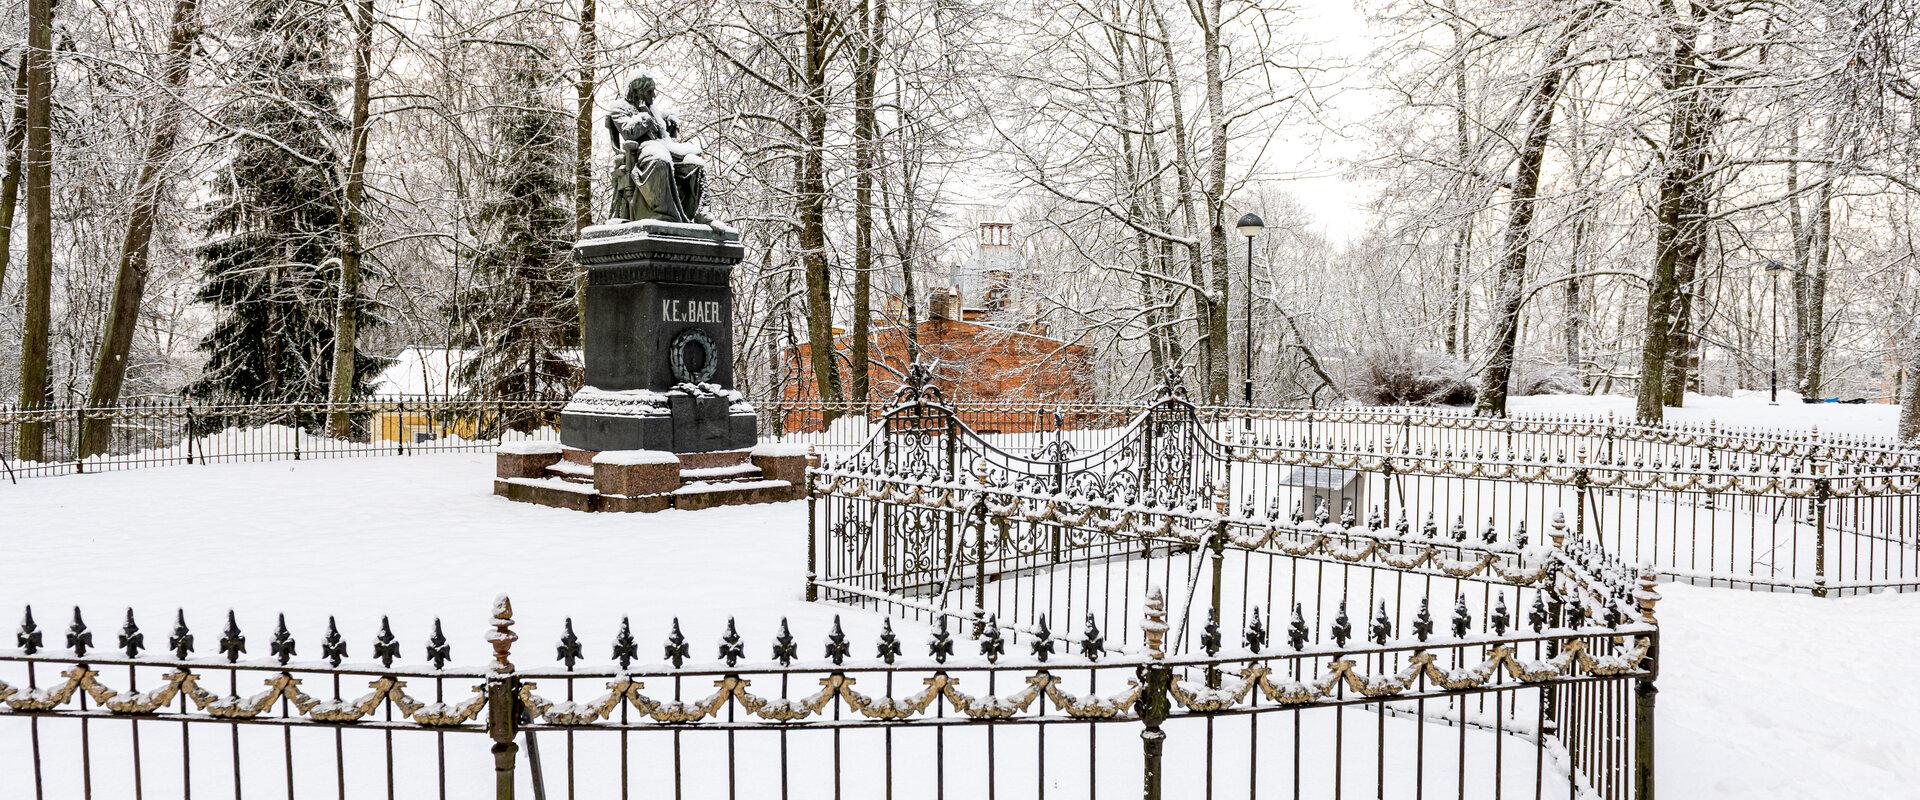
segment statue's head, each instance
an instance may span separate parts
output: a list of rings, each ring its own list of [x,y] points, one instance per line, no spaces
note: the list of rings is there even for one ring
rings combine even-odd
[[[642,74],[630,80],[626,95],[626,101],[630,104],[636,106],[651,106],[655,97],[655,79],[649,75]]]

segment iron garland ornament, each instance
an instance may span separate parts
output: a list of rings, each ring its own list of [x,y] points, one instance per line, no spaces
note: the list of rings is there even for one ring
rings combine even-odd
[[[718,353],[716,344],[705,331],[697,327],[689,327],[680,331],[674,338],[669,349],[670,366],[675,377],[679,382],[696,385],[709,382],[717,369]],[[688,351],[689,347],[697,347],[700,351],[698,364],[688,365]]]

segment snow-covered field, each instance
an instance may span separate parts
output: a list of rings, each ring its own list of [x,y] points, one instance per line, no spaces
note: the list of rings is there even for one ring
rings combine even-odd
[[[1897,434],[1899,407],[1891,404],[1802,403],[1799,394],[1781,390],[1778,404],[1770,403],[1766,391],[1740,391],[1728,396],[1688,394],[1684,407],[1667,407],[1663,418],[1670,423],[1701,425],[1717,421],[1720,425],[1748,429],[1803,432],[1815,430],[1825,434],[1890,438]],[[1625,422],[1635,418],[1635,398],[1622,395],[1540,395],[1510,398],[1509,409],[1513,415],[1567,415],[1603,417],[1610,414]]]
[[[33,603],[52,643],[74,605],[84,606],[99,641],[109,641],[126,607],[133,606],[154,641],[180,606],[208,646],[230,607],[263,655],[276,612],[284,612],[307,649],[331,614],[358,655],[372,642],[381,614],[390,615],[410,658],[419,655],[433,617],[444,618],[456,661],[481,661],[483,624],[494,595],[512,595],[525,649],[542,661],[569,615],[591,651],[603,651],[623,615],[631,615],[643,649],[657,649],[668,617],[677,615],[699,648],[707,650],[730,614],[760,651],[783,615],[805,639],[818,635],[842,609],[802,602],[806,513],[801,503],[638,515],[591,515],[512,503],[490,496],[491,455],[451,454],[402,458],[187,466],[33,480],[0,489],[0,610]],[[1901,687],[1920,651],[1920,594],[1828,600],[1668,585],[1659,612],[1664,625],[1658,725],[1660,789],[1667,797],[1904,797],[1920,767],[1920,710]],[[879,618],[845,610],[847,631],[857,643],[873,641]],[[0,795],[17,796],[19,783],[0,777]],[[0,757],[1,776],[20,763]]]

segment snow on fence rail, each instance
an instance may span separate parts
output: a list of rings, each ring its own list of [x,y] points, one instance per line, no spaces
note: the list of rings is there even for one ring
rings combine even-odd
[[[11,464],[17,477],[218,460],[401,454],[450,449],[483,450],[497,443],[503,431],[552,428],[565,401],[431,396],[384,396],[339,405],[322,402],[274,404],[143,401],[102,409],[60,405],[29,409],[0,403],[0,458]],[[1195,412],[1220,438],[1310,452],[1378,452],[1390,446],[1472,461],[1501,453],[1556,453],[1630,464],[1756,465],[1760,471],[1809,470],[1823,462],[1829,471],[1909,475],[1920,473],[1920,452],[1892,441],[1868,437],[1672,423],[1650,426],[1580,415],[1487,418],[1448,409],[1396,407],[1288,408],[1196,407]],[[1139,403],[1058,403],[1028,402],[960,402],[947,404],[973,429],[1009,451],[1032,451],[1063,438],[1080,450],[1097,450],[1118,437],[1143,408]],[[764,439],[811,444],[825,452],[847,452],[864,445],[891,403],[829,405],[775,398],[754,401]],[[80,433],[85,420],[107,421],[110,437],[104,450],[80,457]],[[354,423],[354,435],[344,440],[318,435],[328,414],[343,409]],[[19,454],[23,426],[31,423],[45,442],[41,459],[25,464]]]
[[[809,600],[837,602],[940,626],[957,622],[975,637],[1074,638],[1048,621],[1085,619],[1081,640],[1203,664],[1227,657],[1237,641],[1256,650],[1281,630],[1293,651],[1331,650],[1356,663],[1349,642],[1359,637],[1383,646],[1410,633],[1421,647],[1435,631],[1436,616],[1448,617],[1456,639],[1478,626],[1484,646],[1523,651],[1545,630],[1634,627],[1645,635],[1603,637],[1580,646],[1637,679],[1591,692],[1568,686],[1494,693],[1438,716],[1412,708],[1413,739],[1424,743],[1432,723],[1529,733],[1538,753],[1564,753],[1567,796],[1650,797],[1654,662],[1653,572],[1636,569],[1587,540],[1569,538],[1565,518],[1558,518],[1536,539],[1522,523],[1473,535],[1388,528],[1376,513],[1363,525],[1348,512],[1335,524],[1323,503],[1311,523],[1298,513],[1284,519],[1270,497],[1265,513],[1250,495],[1237,509],[1231,498],[1259,488],[1237,446],[1218,440],[1173,386],[1102,449],[1081,452],[1063,439],[1028,454],[1009,452],[972,429],[926,385],[910,385],[864,447],[810,471]],[[1202,668],[1205,690],[1174,699],[1221,712],[1237,711],[1260,672]],[[1460,788],[1444,767],[1429,774],[1422,747],[1413,748],[1413,793]],[[1454,775],[1501,771],[1500,747],[1455,751]],[[1409,757],[1383,734],[1356,746],[1380,764]],[[1134,605],[1143,586],[1168,586],[1165,601]],[[1377,726],[1408,708],[1390,703],[1373,709]],[[1144,614],[1153,621],[1132,638],[1121,622]],[[1110,642],[1099,631],[1122,631]],[[1343,733],[1336,719],[1334,751]]]
[[[452,451],[486,451],[504,441],[523,439],[557,440],[557,417],[563,401],[468,399],[437,397],[384,397],[344,404],[304,403],[283,404],[146,402],[108,408],[56,407],[27,409],[0,406],[0,480],[171,465],[398,455]],[[107,426],[106,445],[94,452],[80,452],[84,429],[91,423]],[[343,411],[349,417],[354,435],[341,439],[323,433],[329,415]],[[22,439],[30,430],[41,437],[41,460],[21,460]]]
[[[28,609],[10,650],[0,648],[0,786],[12,797],[222,794],[269,786],[290,796],[554,796],[625,797],[640,793],[698,797],[833,796],[1179,796],[1205,780],[1253,791],[1253,777],[1218,765],[1261,762],[1270,787],[1292,781],[1311,797],[1346,791],[1403,795],[1408,787],[1474,796],[1628,797],[1626,752],[1652,736],[1628,717],[1590,714],[1589,698],[1605,698],[1619,709],[1651,675],[1657,636],[1650,599],[1639,617],[1602,621],[1578,615],[1478,621],[1464,608],[1419,617],[1408,630],[1341,616],[1310,632],[1303,617],[1269,631],[1256,617],[1235,640],[1196,654],[1170,653],[1166,595],[1154,589],[1131,624],[1143,645],[1116,653],[1093,624],[1076,640],[1004,630],[990,617],[976,634],[950,630],[943,619],[857,643],[839,629],[797,638],[783,619],[774,637],[745,637],[733,621],[715,635],[687,636],[675,619],[662,645],[644,646],[623,618],[606,646],[589,646],[567,619],[551,648],[528,648],[504,596],[487,622],[488,658],[458,659],[437,619],[423,650],[402,645],[384,619],[369,650],[347,641],[331,618],[317,643],[281,617],[264,642],[245,633],[231,613],[216,635],[195,631],[181,614],[165,632],[142,630],[132,609],[115,635],[93,631],[79,608],[60,632],[43,628]]]
[[[1489,518],[1540,532],[1555,513],[1567,513],[1576,537],[1595,538],[1633,561],[1653,563],[1670,578],[1708,584],[1825,595],[1920,588],[1920,454],[1892,443],[1867,439],[1679,425],[1639,426],[1604,418],[1534,416],[1493,419],[1434,409],[1378,408],[1304,409],[1193,407],[1196,428],[1222,462],[1235,505],[1303,519],[1321,514],[1375,519],[1400,531],[1480,532]],[[159,465],[484,450],[511,438],[553,439],[560,402],[396,397],[349,404],[357,436],[339,440],[318,433],[327,414],[340,408],[322,403],[277,405],[149,403],[106,409],[52,408],[28,411],[0,407],[0,479]],[[996,449],[1023,454],[1112,452],[1142,416],[1142,406],[1121,404],[957,403],[944,407]],[[827,454],[851,454],[871,440],[887,415],[880,403],[848,408],[829,426],[818,402],[756,401],[766,439],[809,444]],[[84,420],[108,420],[113,444],[105,453],[74,459]],[[27,422],[37,423],[52,460],[27,464],[9,456]]]

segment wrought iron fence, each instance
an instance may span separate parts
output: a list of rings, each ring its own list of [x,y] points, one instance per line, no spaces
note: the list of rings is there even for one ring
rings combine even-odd
[[[1222,628],[1238,627],[1243,646],[1258,651],[1283,624],[1292,651],[1329,653],[1334,663],[1369,663],[1372,653],[1353,661],[1356,623],[1365,627],[1364,639],[1385,650],[1376,666],[1400,669],[1430,652],[1438,607],[1458,640],[1477,628],[1480,658],[1535,647],[1533,659],[1555,658],[1568,643],[1540,645],[1542,630],[1640,625],[1641,635],[1582,640],[1581,653],[1598,653],[1638,675],[1633,685],[1518,693],[1497,689],[1461,704],[1457,724],[1530,731],[1538,753],[1564,748],[1568,796],[1651,797],[1653,580],[1583,537],[1570,540],[1564,518],[1555,520],[1545,541],[1527,536],[1525,523],[1469,535],[1389,528],[1377,512],[1363,526],[1348,509],[1336,525],[1323,503],[1311,523],[1298,513],[1287,519],[1239,445],[1220,441],[1173,386],[1102,448],[1082,452],[1063,436],[1030,454],[1010,452],[972,429],[927,386],[911,384],[864,448],[810,471],[809,599],[843,603],[944,626],[955,620],[977,636],[1075,640],[1192,660],[1209,692],[1175,698],[1187,708],[1209,708],[1205,698],[1248,695],[1253,666],[1235,672],[1217,665],[1232,645]],[[1388,758],[1414,763],[1413,793],[1458,789],[1475,770],[1504,774],[1498,747],[1469,760],[1463,743],[1456,761],[1430,773],[1425,748],[1398,749],[1382,733],[1370,753],[1382,769]],[[1134,607],[1139,586],[1170,586],[1170,602]],[[1143,613],[1158,622],[1131,638],[1116,623]],[[1416,702],[1413,737],[1424,742],[1427,713]],[[1085,619],[1083,631],[1061,633],[1049,621]],[[1375,709],[1377,726],[1404,709],[1388,704]],[[1337,718],[1332,735],[1336,752],[1345,730]],[[1544,780],[1535,772],[1534,797],[1544,792]],[[1119,642],[1108,642],[1102,631],[1121,630]],[[1238,699],[1210,710],[1238,710]]]
[[[1161,454],[1184,448],[1200,456],[1201,472],[1185,477],[1186,488],[1202,484],[1219,487],[1248,520],[1342,520],[1343,526],[1421,534],[1427,541],[1508,541],[1566,516],[1575,538],[1592,539],[1636,563],[1652,564],[1669,578],[1703,584],[1833,595],[1920,589],[1920,464],[1911,450],[1862,440],[1830,440],[1808,435],[1770,439],[1712,429],[1650,428],[1592,421],[1525,419],[1501,420],[1405,411],[1278,411],[1190,407],[1169,412],[1163,403],[1097,429],[1076,429],[1062,413],[1049,430],[995,435],[973,429],[974,410],[940,404],[946,417],[919,422],[884,415],[866,430],[866,441],[888,441],[911,424],[944,425],[947,418],[972,433],[978,445],[962,449],[961,473],[983,459],[990,473],[1017,472],[1026,490],[1094,493],[1117,462],[1120,475],[1140,472],[1155,443],[1155,424],[1178,434],[1159,445]],[[1154,486],[1132,488],[1151,497]]]
[[[401,455],[435,452],[488,450],[509,439],[557,439],[557,418],[564,401],[419,397],[386,397],[348,403],[191,403],[166,399],[105,408],[58,406],[39,408],[0,407],[0,480],[171,465]],[[344,412],[352,424],[352,435],[343,439],[325,434],[328,416]],[[39,436],[43,457],[32,461],[20,459],[22,435]],[[104,425],[107,435],[92,452],[81,452],[88,425]]]
[[[1382,515],[1383,524],[1401,530],[1482,531],[1489,520],[1541,531],[1554,513],[1565,512],[1577,535],[1595,537],[1634,561],[1652,563],[1671,578],[1712,585],[1827,594],[1920,589],[1920,452],[1881,440],[1697,426],[1640,426],[1604,419],[1565,417],[1485,418],[1436,409],[1295,409],[1195,407],[1191,415],[1226,468],[1235,503],[1303,519],[1318,516],[1315,497],[1330,504],[1329,517]],[[0,477],[10,478],[162,465],[485,450],[508,438],[552,438],[561,402],[435,398],[381,398],[345,406],[148,403],[105,409],[0,409]],[[1008,453],[1107,452],[1129,433],[1142,407],[1110,404],[948,403],[955,417],[997,449]],[[824,453],[845,455],[861,449],[883,426],[887,411],[878,404],[832,408],[839,421],[823,426],[830,409],[816,402],[758,401],[763,438],[810,444]],[[88,420],[109,422],[111,446],[101,453],[77,459],[80,432]],[[10,455],[28,424],[47,440],[47,460],[27,464]],[[356,423],[355,437],[340,439],[320,434],[326,415],[343,409]]]
[[[434,396],[383,396],[341,405],[323,402],[270,404],[149,400],[102,408],[59,405],[29,408],[0,403],[0,455],[18,477],[187,463],[400,454],[446,450],[482,450],[516,434],[551,437],[564,401]],[[1490,418],[1447,409],[1398,407],[1310,409],[1202,405],[1194,411],[1224,441],[1328,455],[1375,454],[1392,449],[1467,463],[1499,460],[1505,454],[1542,454],[1603,464],[1807,474],[1821,464],[1828,475],[1920,475],[1920,451],[1890,440],[1828,434],[1677,424],[1650,426],[1576,415]],[[1142,404],[1020,402],[949,402],[948,407],[973,430],[1008,452],[1034,452],[1063,439],[1080,451],[1101,449],[1122,435],[1143,408]],[[891,403],[827,405],[819,401],[754,400],[764,439],[811,444],[824,452],[852,452],[869,440]],[[87,420],[106,421],[111,437],[101,451],[80,457],[81,430]],[[28,425],[44,439],[43,458],[25,463],[17,448]],[[344,411],[353,421],[353,434],[343,439],[320,434],[329,414]]]
[[[565,622],[550,664],[534,667],[503,597],[486,638],[492,660],[461,667],[437,620],[421,661],[411,660],[383,620],[367,660],[355,661],[334,620],[306,659],[284,617],[254,658],[235,616],[201,642],[179,615],[160,649],[128,614],[113,648],[99,647],[78,609],[59,648],[28,612],[10,650],[0,656],[0,793],[31,797],[251,794],[494,797],[767,796],[1266,796],[1652,797],[1654,677],[1659,663],[1652,579],[1563,521],[1529,529],[1525,515],[1475,533],[1398,499],[1376,513],[1318,502],[1289,513],[1251,442],[1233,440],[1171,388],[1149,409],[1121,422],[1104,447],[1080,447],[1064,423],[1032,434],[1034,446],[1001,446],[930,396],[907,397],[851,450],[811,473],[808,598],[888,611],[874,637],[846,635],[838,621],[809,647],[782,622],[764,650],[734,622],[704,647],[665,619],[641,620],[666,634],[651,660],[625,618],[599,660]]]
[[[1324,644],[1295,627],[1277,644],[1257,622],[1211,655],[1170,653],[1164,595],[1149,592],[1134,625],[1141,646],[1122,653],[1093,629],[1076,642],[986,624],[977,634],[903,622],[857,644],[839,625],[806,643],[783,622],[764,648],[730,622],[719,636],[700,644],[670,622],[663,646],[644,648],[623,618],[606,648],[590,648],[566,621],[546,666],[535,666],[505,598],[498,602],[486,636],[492,659],[460,666],[437,620],[423,651],[404,648],[383,619],[370,651],[348,644],[331,618],[316,651],[280,617],[261,654],[231,613],[217,636],[196,635],[183,615],[151,642],[130,609],[112,647],[104,647],[77,608],[63,635],[41,628],[29,610],[0,665],[0,788],[15,797],[271,796],[511,797],[982,797],[1212,796],[1410,796],[1422,791],[1470,796],[1627,797],[1635,776],[1621,754],[1650,741],[1650,730],[1585,698],[1607,698],[1621,708],[1650,680],[1656,637],[1648,601],[1644,620],[1531,619],[1527,633],[1477,626],[1458,612],[1442,630],[1369,628],[1360,638],[1336,619]]]

